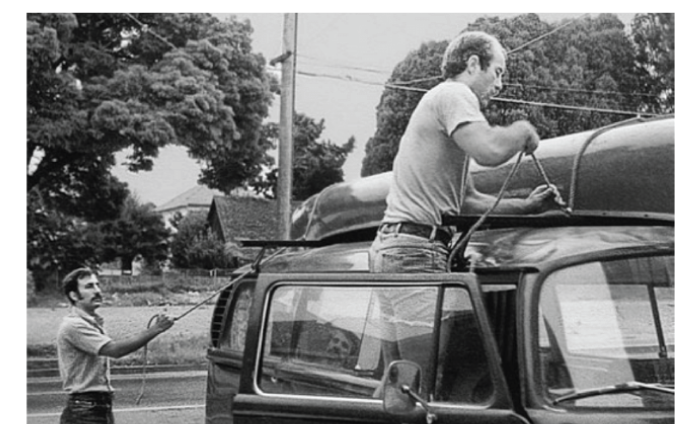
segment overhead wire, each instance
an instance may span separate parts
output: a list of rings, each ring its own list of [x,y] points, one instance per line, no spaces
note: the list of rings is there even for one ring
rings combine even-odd
[[[567,22],[544,34],[513,49],[508,52],[509,55],[520,50],[539,41],[552,34],[574,23],[580,19],[588,15],[590,15],[586,13]]]
[[[514,104],[536,106],[546,108],[593,112],[621,115],[634,116],[654,116],[657,114],[651,113],[646,113],[635,111],[582,106],[576,106],[561,104],[521,100],[499,97],[494,97],[491,101]],[[380,86],[391,89],[426,93],[427,89],[415,87],[398,85],[387,83],[382,83],[358,78],[347,75],[342,76],[338,75],[323,73],[314,73],[305,71],[297,70],[297,74],[304,76],[316,78],[324,78],[347,81],[369,85]]]
[[[381,86],[391,89],[418,92],[427,92],[427,89],[419,88],[407,85],[442,79],[441,75],[405,81],[395,82],[379,83],[364,79],[359,79],[350,75],[339,76],[335,75],[302,71],[297,70],[297,74],[309,77],[326,78],[343,80],[363,84]],[[635,111],[568,105],[519,100],[508,98],[496,97],[492,100],[507,103],[561,109],[624,115],[649,116],[654,114],[642,113]],[[583,93],[603,95],[636,96],[655,96],[650,94],[617,92],[612,91],[559,88],[535,85],[525,85],[514,83],[507,83],[503,86],[518,87],[524,89],[535,89],[560,92]],[[516,52],[543,39],[548,36],[568,26],[589,14],[583,14],[578,17],[559,26],[552,30],[529,41],[509,51],[509,54]],[[150,34],[173,49],[177,48],[169,41],[150,29],[148,25],[143,23],[130,13],[124,14],[137,24],[142,32]],[[365,72],[384,74],[389,72],[375,68],[362,67],[340,64],[326,63],[321,66],[355,70]],[[324,60],[297,52],[296,56],[312,60]],[[337,19],[331,22],[313,37],[317,37],[334,23]]]
[[[382,86],[389,89],[417,92],[427,92],[427,89],[411,86],[415,84],[442,79],[442,76],[434,76],[404,81],[378,83],[363,79],[358,79],[350,75],[339,76],[335,75],[302,71],[297,71],[298,74],[310,77],[326,78],[350,81],[370,85]],[[639,116],[653,116],[653,113],[643,113],[633,110],[626,110],[580,106],[576,106],[561,104],[519,100],[510,98],[497,97],[492,100],[508,103],[569,110],[575,110],[613,114]],[[612,91],[563,88],[534,85],[525,85],[514,83],[506,83],[504,86],[560,92],[583,93],[594,95],[639,96],[653,96],[655,95],[639,93],[631,93]],[[517,52],[551,35],[589,15],[588,13],[579,16],[509,51],[508,55]],[[322,66],[335,67],[377,73],[388,73],[377,69],[344,65],[335,65],[327,63]],[[310,56],[299,54],[300,57],[318,60]]]
[[[561,92],[579,93],[592,94],[609,95],[624,96],[630,96],[653,97],[657,95],[646,93],[613,91],[584,89],[577,88],[559,87],[545,86],[533,84],[524,85],[517,83],[502,83],[506,87],[511,87],[525,89],[546,90],[544,91]]]
[[[307,55],[302,53],[298,53],[298,57],[310,60],[315,60],[325,62],[319,65],[334,68],[339,68],[352,70],[356,70],[366,72],[381,74],[385,75],[390,73],[388,71],[375,68],[365,67],[361,67],[344,64],[338,63],[331,63],[322,59],[312,56]]]
[[[626,115],[650,115],[631,110],[612,109],[596,107],[576,106],[544,102],[528,101],[502,97],[494,97],[492,101],[524,105],[529,105],[552,108],[571,110],[594,111],[604,113]],[[325,73],[317,73],[297,70],[298,75],[317,78],[325,78],[352,82],[383,87],[391,89],[426,93],[428,89],[410,86],[401,85],[396,82],[392,83],[382,83],[365,79],[361,79],[350,75],[337,75]],[[509,84],[510,86],[526,88],[532,88],[544,90],[549,90],[561,92],[584,93],[606,95],[629,96],[654,96],[650,94],[630,93],[611,91],[601,91],[578,89],[553,88],[542,86],[533,86],[513,84]]]
[[[152,35],[157,39],[169,46],[172,49],[177,49],[177,47],[169,41],[155,32],[151,30],[149,26],[139,21],[136,17],[129,13],[124,14],[139,25],[140,29],[143,33],[147,33]]]

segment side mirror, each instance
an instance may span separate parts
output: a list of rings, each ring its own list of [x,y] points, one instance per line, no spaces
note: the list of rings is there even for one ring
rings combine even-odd
[[[437,420],[437,416],[431,409],[427,401],[420,397],[421,373],[421,367],[414,362],[402,360],[395,361],[390,364],[383,380],[383,403],[384,409],[387,413],[397,415],[407,414],[413,411],[418,403],[426,411],[426,423],[431,424]]]
[[[383,400],[384,410],[390,414],[398,415],[410,413],[415,407],[416,401],[411,394],[405,392],[406,389],[419,393],[421,381],[421,367],[417,364],[410,361],[400,360],[392,362],[389,366],[384,378],[383,387]]]

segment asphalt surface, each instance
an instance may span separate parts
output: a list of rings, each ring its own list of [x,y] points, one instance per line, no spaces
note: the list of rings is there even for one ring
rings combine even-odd
[[[139,373],[121,374],[112,374],[112,384],[115,389],[114,408],[115,422],[119,424],[195,424],[204,423],[204,403],[206,384],[206,371],[201,370],[158,372],[147,372],[145,376]],[[60,378],[54,376],[44,377],[32,376],[28,370],[27,387],[27,424],[55,424],[59,422],[60,415],[67,395],[62,390]],[[136,402],[143,389],[143,394],[139,403]]]

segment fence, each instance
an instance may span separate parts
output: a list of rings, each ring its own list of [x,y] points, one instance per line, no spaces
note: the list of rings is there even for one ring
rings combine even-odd
[[[104,289],[108,290],[125,292],[143,290],[150,290],[159,288],[170,289],[179,289],[191,291],[204,291],[216,289],[224,285],[229,281],[233,270],[219,270],[183,270],[164,272],[160,275],[150,275],[142,274],[134,276],[132,275],[100,275],[100,281]]]
[[[172,290],[203,291],[218,289],[229,281],[234,269],[218,269],[210,270],[194,269],[192,270],[178,270],[166,271],[159,275],[144,274],[134,275],[123,275],[115,273],[98,273],[102,288],[108,291],[125,292],[133,292],[164,289]],[[45,275],[45,280],[41,289],[41,293],[61,293],[61,277],[58,271],[54,271]],[[37,288],[31,272],[27,271],[27,300],[32,301],[37,295]]]

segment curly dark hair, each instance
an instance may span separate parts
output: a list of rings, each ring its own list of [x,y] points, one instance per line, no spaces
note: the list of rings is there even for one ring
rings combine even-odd
[[[74,306],[75,301],[70,298],[69,293],[72,292],[78,292],[78,280],[93,275],[97,274],[93,269],[86,267],[82,267],[84,268],[79,268],[72,271],[67,275],[64,278],[62,282],[62,287],[65,295]]]
[[[475,54],[479,59],[482,70],[486,70],[489,66],[493,58],[494,49],[498,48],[503,49],[498,40],[493,36],[483,32],[477,31],[468,31],[462,33],[450,42],[443,56],[443,60],[441,66],[442,74],[445,79],[454,77],[463,72],[466,68],[468,59]]]

